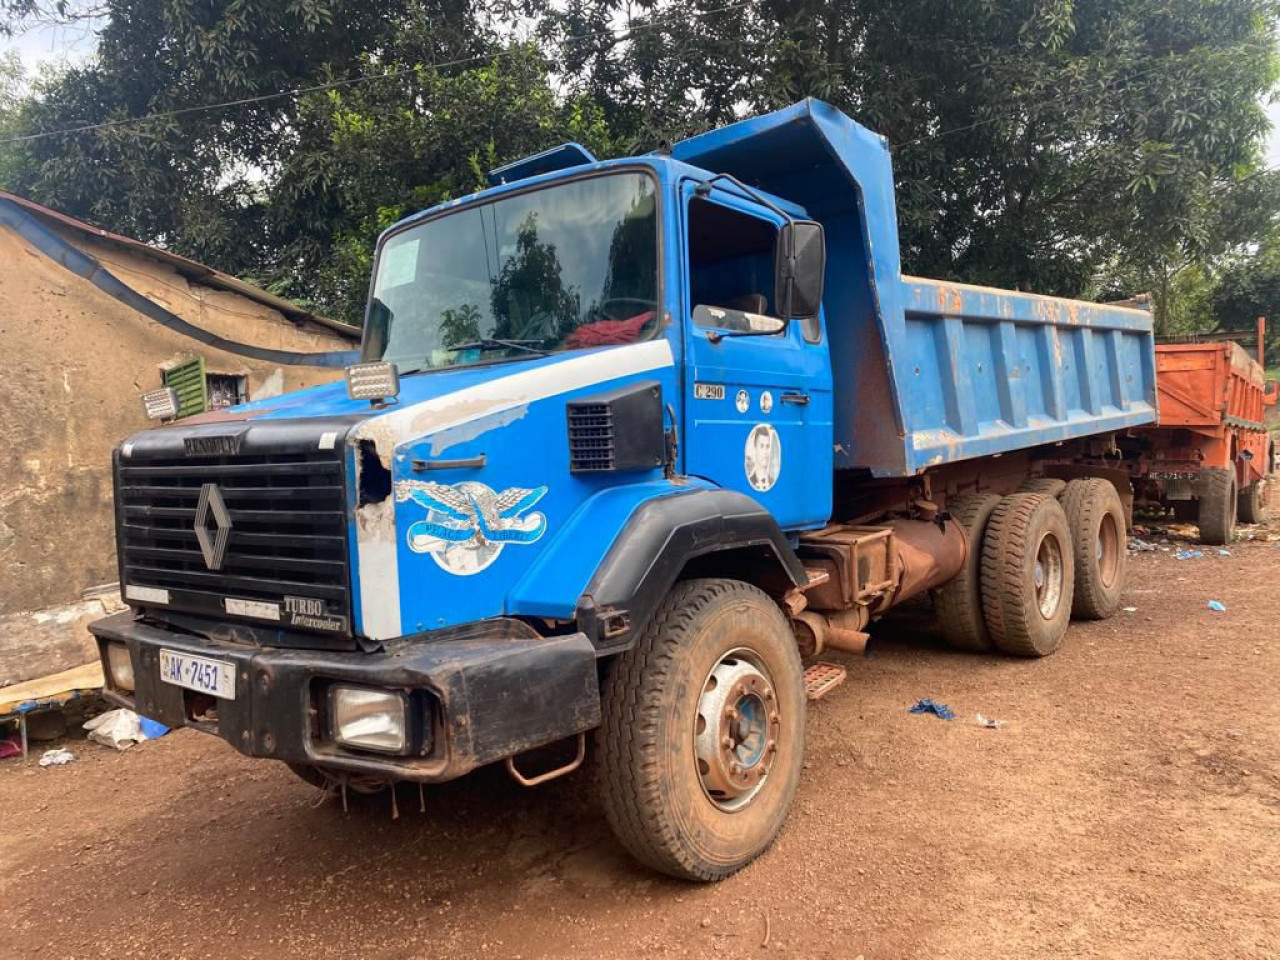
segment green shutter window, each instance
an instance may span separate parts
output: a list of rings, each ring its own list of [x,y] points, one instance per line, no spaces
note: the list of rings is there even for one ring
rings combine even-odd
[[[204,358],[198,357],[165,370],[163,374],[164,385],[176,391],[178,402],[177,418],[181,418],[205,412],[208,408]]]

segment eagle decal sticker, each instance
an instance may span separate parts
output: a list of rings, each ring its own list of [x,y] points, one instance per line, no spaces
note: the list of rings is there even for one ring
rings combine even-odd
[[[543,512],[530,512],[549,490],[546,486],[531,488],[512,487],[498,493],[483,483],[467,481],[451,485],[413,480],[397,481],[395,493],[397,503],[411,501],[427,510],[426,517],[411,524],[407,531],[407,543],[412,552],[429,554],[442,569],[453,575],[468,576],[481,572],[494,562],[507,544],[532,544],[546,532],[547,522]]]

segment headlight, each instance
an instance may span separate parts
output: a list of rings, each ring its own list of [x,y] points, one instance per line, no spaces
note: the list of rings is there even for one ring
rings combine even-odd
[[[331,688],[330,696],[333,738],[339,743],[347,747],[391,753],[403,753],[406,747],[406,702],[404,696],[398,693],[369,688],[337,685]]]
[[[107,646],[107,662],[112,686],[126,692],[133,692],[135,688],[135,678],[129,650],[124,644],[110,642]]]

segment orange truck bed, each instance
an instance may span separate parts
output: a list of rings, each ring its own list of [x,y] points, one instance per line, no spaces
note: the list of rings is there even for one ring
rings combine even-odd
[[[1187,445],[1194,448],[1203,467],[1238,467],[1238,487],[1243,489],[1264,478],[1270,469],[1267,432],[1264,423],[1266,384],[1263,368],[1234,341],[1193,344],[1168,344],[1156,346],[1157,387],[1159,402],[1158,429],[1182,429],[1190,432]]]
[[[1158,419],[1155,425],[1137,428],[1119,439],[1111,462],[1129,477],[1138,504],[1173,511],[1178,519],[1198,524],[1202,542],[1219,544],[1231,541],[1237,521],[1257,524],[1265,517],[1269,504],[1277,445],[1264,424],[1264,410],[1275,403],[1275,383],[1266,381],[1263,368],[1233,341],[1190,344],[1158,344],[1155,349]]]

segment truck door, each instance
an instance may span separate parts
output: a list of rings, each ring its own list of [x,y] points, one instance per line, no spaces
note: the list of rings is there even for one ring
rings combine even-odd
[[[783,332],[759,335],[776,311],[774,284],[775,244],[782,220],[771,211],[724,189],[698,196],[690,183],[683,189],[684,257],[685,262],[683,320],[686,342],[684,460],[686,472],[750,495],[768,509],[783,528],[798,529],[825,525],[832,510],[832,380],[829,353],[820,319],[790,322]]]

